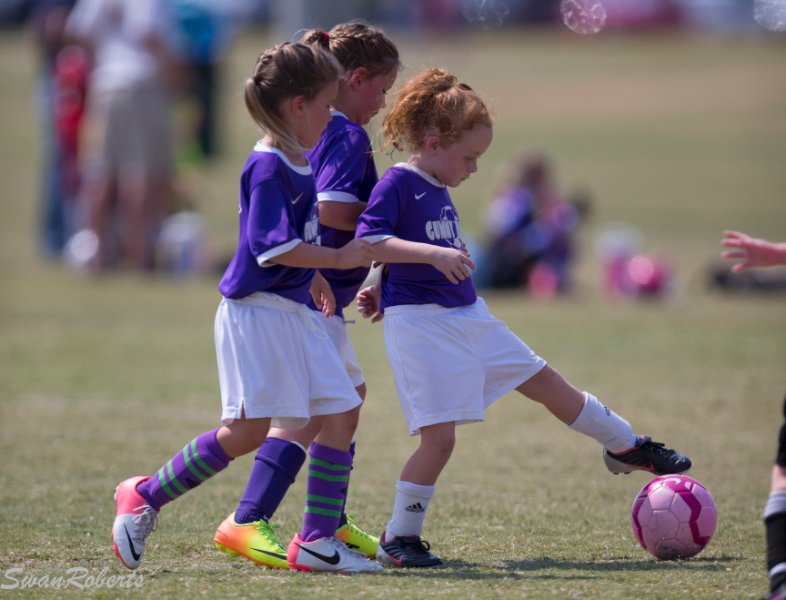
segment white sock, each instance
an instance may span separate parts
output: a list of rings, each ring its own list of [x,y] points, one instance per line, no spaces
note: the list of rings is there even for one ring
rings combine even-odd
[[[430,501],[435,491],[435,485],[421,485],[406,481],[399,480],[396,484],[396,494],[394,503],[393,514],[385,530],[385,539],[389,540],[394,537],[414,536],[421,536],[426,512]]]
[[[633,432],[631,425],[624,419],[601,403],[596,397],[585,391],[585,403],[578,417],[569,427],[574,430],[594,438],[612,453],[619,453],[632,448],[636,445],[637,437]]]

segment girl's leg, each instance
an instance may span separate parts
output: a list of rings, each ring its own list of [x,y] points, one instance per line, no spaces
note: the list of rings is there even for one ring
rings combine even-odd
[[[636,446],[637,438],[628,422],[602,404],[593,396],[580,391],[563,378],[556,370],[547,366],[515,389],[529,398],[542,404],[557,418],[575,430],[594,438],[610,451],[617,453],[626,451]]]
[[[770,583],[771,597],[777,597],[776,593],[782,592],[786,593],[786,421],[779,432],[778,447],[775,462],[771,475],[771,489],[764,508],[767,566]],[[783,404],[784,418],[786,420],[786,397]]]
[[[603,457],[607,468],[613,473],[628,473],[634,470],[644,470],[657,475],[686,472],[692,465],[688,457],[644,436],[635,435],[629,423],[606,406],[591,394],[579,391],[564,379],[558,372],[547,365],[534,376],[516,388],[522,394],[542,404],[553,414],[572,429],[595,439],[604,446]]]
[[[273,516],[290,487],[293,483],[306,458],[306,450],[318,435],[322,428],[322,417],[318,416],[311,419],[305,427],[296,430],[271,428],[268,436],[257,452],[252,472],[246,491],[237,508],[235,518],[238,524],[255,522],[261,519],[268,520]],[[362,399],[365,397],[366,389],[365,383],[355,388]],[[350,454],[354,456],[354,440],[350,446]],[[341,525],[347,522],[342,509]]]
[[[442,565],[444,561],[429,552],[429,546],[421,538],[425,517],[429,504],[434,494],[436,481],[449,460],[455,445],[455,423],[451,422],[424,427],[420,430],[421,440],[418,448],[406,463],[396,484],[396,492],[392,517],[381,537],[377,557],[380,562],[395,567],[433,567]]]
[[[292,569],[308,571],[361,572],[373,572],[382,570],[382,566],[369,560],[365,555],[351,550],[336,537],[337,530],[348,487],[352,458],[349,448],[357,424],[359,407],[346,412],[322,417],[323,428],[309,448],[310,457],[306,490],[307,494],[303,526],[301,533],[295,535],[287,551],[288,564]]]
[[[140,562],[146,538],[155,526],[157,512],[165,504],[179,497],[224,469],[231,460],[254,449],[264,440],[269,424],[269,419],[243,419],[199,435],[177,453],[151,477],[136,477],[125,480],[118,485],[115,495],[117,510],[113,531],[114,546],[116,553],[126,567],[136,569]]]
[[[326,537],[334,536],[338,526],[348,487],[352,458],[349,448],[357,425],[360,407],[338,414],[322,416],[322,428],[309,449],[310,458],[308,470],[306,507],[303,526],[300,536],[303,541],[307,542]]]

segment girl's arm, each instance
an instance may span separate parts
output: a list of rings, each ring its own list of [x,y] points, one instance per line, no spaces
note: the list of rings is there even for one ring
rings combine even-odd
[[[337,249],[319,246],[307,243],[300,243],[290,250],[274,257],[269,261],[289,267],[348,269],[358,267],[368,267],[374,259],[374,247],[365,240],[356,239]]]
[[[751,237],[746,234],[735,231],[725,231],[722,246],[735,250],[722,252],[722,257],[726,259],[742,259],[743,263],[737,263],[732,267],[732,271],[737,272],[754,267],[763,267],[786,264],[786,243],[775,243],[767,240]]]
[[[429,264],[441,272],[451,283],[456,284],[467,278],[476,267],[467,254],[461,250],[437,246],[425,243],[409,241],[394,237],[388,237],[374,244],[374,260],[385,263],[412,263]]]
[[[331,228],[347,231],[356,231],[357,223],[359,217],[366,208],[367,203],[363,202],[357,202],[351,203],[323,200],[318,205],[320,223]]]

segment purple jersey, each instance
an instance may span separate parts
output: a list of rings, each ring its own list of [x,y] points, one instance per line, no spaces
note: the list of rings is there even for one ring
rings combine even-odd
[[[292,249],[302,242],[319,244],[315,186],[311,166],[295,166],[279,150],[258,143],[246,161],[241,177],[239,209],[239,236],[237,249],[219,285],[219,289],[225,297],[239,299],[260,291],[273,293],[304,304],[310,301],[310,285],[315,269],[282,266],[269,261]]]
[[[353,122],[340,112],[334,111],[332,118],[318,143],[307,155],[314,168],[318,201],[329,201],[349,203],[367,202],[378,178],[369,137],[363,127]],[[368,273],[368,267],[350,269],[319,269],[329,283],[335,295],[337,306],[336,313],[343,317],[342,308],[351,304]],[[339,249],[354,238],[354,231],[339,230],[320,224],[321,245]]]
[[[359,219],[356,236],[374,241],[390,237],[463,250],[465,246],[461,238],[458,215],[446,187],[420,169],[405,163],[398,163],[386,172],[372,192],[367,208]],[[408,263],[389,263],[383,273],[381,307],[408,304],[436,304],[446,307],[455,307],[473,304],[477,298],[473,283],[469,277],[456,284],[451,283],[444,275],[431,265]]]

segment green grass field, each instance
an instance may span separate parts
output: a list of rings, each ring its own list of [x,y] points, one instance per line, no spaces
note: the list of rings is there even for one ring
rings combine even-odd
[[[496,138],[477,175],[455,192],[466,233],[480,234],[483,212],[505,166],[521,149],[544,149],[556,159],[562,186],[586,185],[595,195],[595,211],[582,232],[576,294],[552,303],[537,302],[518,292],[485,295],[493,311],[574,383],[592,391],[633,423],[635,428],[691,455],[694,475],[712,491],[720,513],[717,533],[706,550],[690,561],[658,562],[637,545],[628,526],[630,504],[646,476],[613,477],[603,467],[599,446],[556,422],[540,407],[512,393],[489,410],[485,424],[461,427],[455,456],[441,479],[424,534],[449,564],[447,569],[350,577],[273,572],[244,561],[232,561],[212,548],[213,531],[239,499],[252,461],[241,457],[225,473],[162,511],[159,530],[149,539],[138,589],[48,590],[39,586],[3,592],[10,598],[50,596],[280,598],[555,598],[755,599],[767,591],[761,511],[767,494],[786,381],[786,298],[720,294],[705,287],[705,268],[717,257],[722,229],[732,227],[774,239],[786,239],[786,38],[773,36],[730,38],[575,36],[555,33],[494,32],[422,43],[397,35],[406,67],[401,80],[432,63],[452,69],[491,101],[497,114]],[[121,478],[154,470],[195,435],[217,425],[220,405],[212,335],[217,275],[181,282],[122,275],[89,280],[37,259],[34,232],[39,142],[33,99],[35,65],[29,39],[5,30],[0,36],[0,449],[0,587],[64,575],[69,568],[84,568],[92,576],[126,574],[111,551],[112,491]],[[417,442],[406,434],[384,352],[381,327],[359,322],[350,332],[366,373],[369,393],[358,433],[358,452],[349,505],[361,526],[378,533],[389,518],[397,473]],[[266,37],[248,34],[239,41],[227,63],[224,110],[226,156],[207,169],[187,172],[187,183],[207,220],[213,251],[221,257],[235,245],[237,175],[256,136],[241,102],[242,83]],[[592,234],[610,220],[632,223],[645,234],[647,250],[666,253],[676,263],[679,292],[669,302],[636,304],[605,302],[592,249]],[[276,517],[286,541],[300,525],[304,481],[299,479]]]

